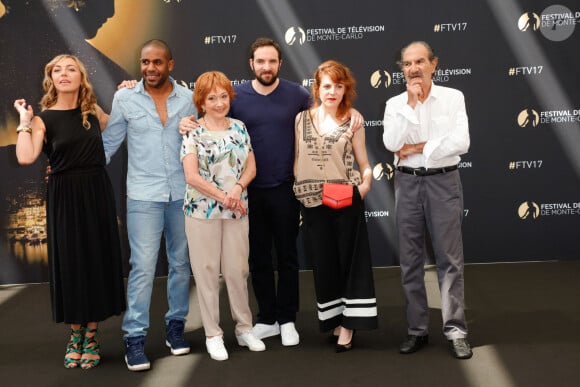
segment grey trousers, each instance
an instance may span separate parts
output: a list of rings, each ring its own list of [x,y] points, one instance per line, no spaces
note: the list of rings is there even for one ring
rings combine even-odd
[[[441,298],[443,325],[443,332],[447,339],[463,338],[467,336],[467,325],[465,320],[464,285],[464,262],[461,224],[463,216],[463,196],[459,170],[428,176],[416,176],[396,171],[395,176],[396,221],[398,233],[400,263],[402,274],[402,283],[407,303],[408,335],[428,335],[429,314],[424,277],[425,242],[425,230],[429,231],[434,252]]]

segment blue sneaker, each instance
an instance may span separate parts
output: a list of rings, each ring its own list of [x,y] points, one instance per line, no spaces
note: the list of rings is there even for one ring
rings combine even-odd
[[[186,354],[190,352],[190,347],[187,341],[183,338],[184,326],[184,322],[179,320],[170,320],[166,327],[166,346],[170,348],[173,355],[182,355]]]
[[[141,371],[150,369],[150,363],[144,352],[145,336],[139,336],[135,337],[128,337],[124,339],[125,345],[125,359],[127,366],[130,371]]]

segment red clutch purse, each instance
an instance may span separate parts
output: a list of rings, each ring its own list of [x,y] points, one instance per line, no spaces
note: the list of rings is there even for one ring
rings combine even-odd
[[[348,184],[327,183],[323,183],[322,188],[322,203],[327,206],[334,209],[338,209],[353,205],[352,204],[353,192],[353,186]]]

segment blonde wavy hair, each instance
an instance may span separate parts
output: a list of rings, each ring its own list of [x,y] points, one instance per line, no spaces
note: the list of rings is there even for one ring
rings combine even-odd
[[[79,68],[81,74],[81,78],[78,99],[83,121],[83,127],[86,129],[90,129],[91,125],[88,118],[89,114],[96,115],[96,109],[95,107],[97,102],[92,85],[89,80],[86,68],[84,65],[76,56],[67,54],[62,54],[55,57],[45,66],[43,84],[43,89],[45,93],[40,102],[41,111],[43,111],[55,105],[58,97],[57,92],[52,79],[52,72],[56,64],[61,60],[69,58],[75,61]]]

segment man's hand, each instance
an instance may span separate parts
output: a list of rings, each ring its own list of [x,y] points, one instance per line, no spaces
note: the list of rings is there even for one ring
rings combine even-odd
[[[357,109],[351,108],[350,111],[350,129],[353,133],[362,128],[364,124],[364,119],[361,113],[356,110]]]
[[[425,141],[421,143],[413,144],[404,144],[403,147],[396,152],[395,153],[399,158],[400,160],[404,160],[408,158],[410,156],[414,154],[419,154],[423,152],[423,149],[425,145]]]
[[[422,99],[423,95],[422,84],[422,80],[413,78],[407,83],[407,87],[408,105],[414,109],[420,99]]]
[[[179,133],[182,135],[186,135],[191,131],[201,125],[197,122],[194,115],[191,116],[182,118],[180,121],[179,126]]]
[[[48,163],[45,170],[45,176],[44,180],[47,185],[49,181],[49,177],[52,171],[51,169],[50,160],[48,160]]]
[[[131,89],[135,87],[137,83],[137,80],[123,80],[117,87],[118,90],[123,88],[127,88]]]

